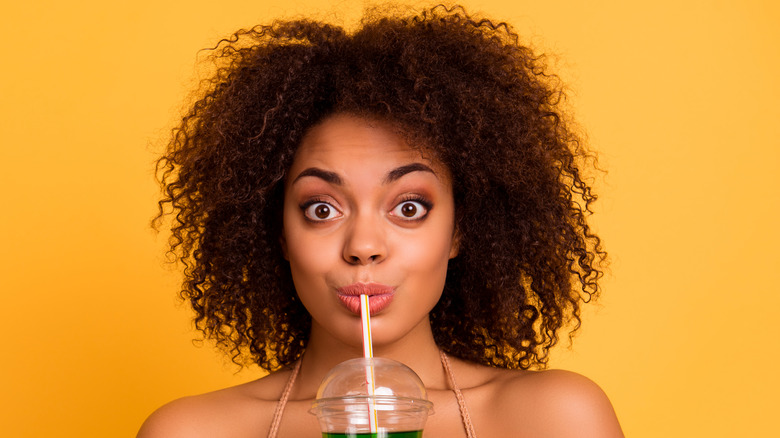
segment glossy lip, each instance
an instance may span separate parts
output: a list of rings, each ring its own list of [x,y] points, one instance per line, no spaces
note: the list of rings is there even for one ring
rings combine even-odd
[[[395,291],[394,287],[376,283],[356,283],[337,288],[337,297],[348,310],[356,315],[360,315],[360,295],[364,294],[369,296],[369,310],[371,315],[378,313],[389,305],[393,299]]]

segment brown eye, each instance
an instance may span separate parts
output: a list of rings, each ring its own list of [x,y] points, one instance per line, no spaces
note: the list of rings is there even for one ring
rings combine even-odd
[[[390,213],[390,215],[408,221],[415,221],[424,219],[427,215],[430,208],[421,201],[407,201],[400,202]]]
[[[315,216],[320,219],[327,219],[330,214],[330,209],[327,205],[323,204],[322,204],[315,206],[314,212]]]
[[[412,203],[408,202],[410,203],[404,203],[401,207],[401,213],[404,217],[411,218],[415,216],[417,212],[417,206]]]
[[[329,204],[324,202],[316,202],[303,207],[302,207],[305,217],[311,221],[325,221],[337,218],[341,215],[339,211]]]

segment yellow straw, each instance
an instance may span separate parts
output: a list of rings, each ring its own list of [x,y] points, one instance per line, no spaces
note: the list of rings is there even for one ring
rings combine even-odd
[[[364,358],[373,358],[373,354],[370,323],[369,298],[367,294],[360,295],[361,303],[361,317],[362,323],[363,345]]]
[[[366,294],[360,294],[361,304],[361,314],[363,338],[363,343],[364,357],[368,359],[373,358],[373,354],[370,323],[369,298]],[[369,424],[371,433],[377,433],[377,415],[374,398],[375,394],[375,379],[373,365],[366,366],[366,375],[367,389],[368,395],[372,398],[368,406],[369,410]]]

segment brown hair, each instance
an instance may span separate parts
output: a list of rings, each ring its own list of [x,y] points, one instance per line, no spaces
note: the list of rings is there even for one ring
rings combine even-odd
[[[606,254],[585,220],[596,197],[579,172],[587,157],[561,106],[562,90],[556,77],[548,73],[542,59],[520,43],[509,25],[471,16],[462,8],[437,7],[408,18],[377,14],[364,18],[358,30],[349,33],[334,25],[306,20],[284,21],[237,32],[211,51],[218,67],[204,91],[174,131],[167,150],[157,164],[164,195],[158,219],[170,208],[175,213],[169,248],[186,266],[182,294],[196,310],[196,326],[230,353],[237,363],[253,362],[270,371],[294,362],[306,348],[311,318],[298,299],[279,244],[284,180],[300,141],[309,128],[331,114],[348,113],[386,120],[421,139],[452,172],[460,255],[450,261],[443,296],[430,315],[436,343],[447,353],[476,362],[509,369],[545,365],[549,348],[558,341],[558,330],[574,320],[575,331],[580,322],[580,305],[597,295]]]

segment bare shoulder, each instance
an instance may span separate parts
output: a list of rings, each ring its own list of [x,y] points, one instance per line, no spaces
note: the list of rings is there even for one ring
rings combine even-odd
[[[137,438],[161,438],[240,437],[256,435],[258,430],[266,430],[270,425],[271,419],[281,387],[279,383],[284,372],[279,372],[248,383],[208,393],[178,399],[164,405],[151,414],[140,428]]]
[[[508,371],[502,372],[495,386],[496,405],[504,418],[512,419],[514,431],[523,430],[528,436],[562,437],[623,437],[615,412],[607,396],[601,388],[591,380],[577,373],[559,370],[535,371]]]

